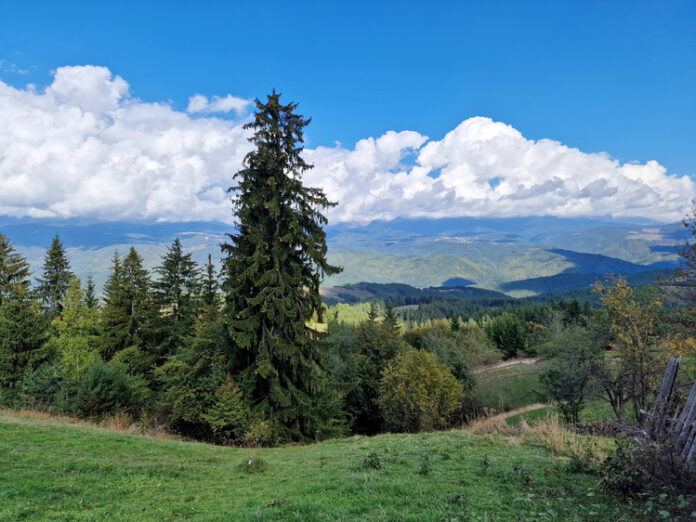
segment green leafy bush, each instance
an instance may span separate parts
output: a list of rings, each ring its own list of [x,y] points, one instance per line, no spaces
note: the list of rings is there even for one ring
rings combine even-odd
[[[386,422],[392,430],[409,432],[428,431],[447,427],[453,415],[461,405],[462,387],[446,366],[438,362],[434,355],[424,351],[412,350],[396,357],[386,368],[381,381],[379,403]]]

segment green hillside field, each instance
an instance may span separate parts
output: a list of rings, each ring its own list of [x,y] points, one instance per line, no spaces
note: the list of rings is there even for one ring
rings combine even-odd
[[[388,520],[637,520],[632,506],[598,489],[598,476],[568,471],[566,458],[550,452],[542,441],[531,439],[518,440],[495,435],[475,435],[463,430],[413,435],[385,435],[334,440],[313,445],[253,450],[151,438],[94,427],[6,413],[0,415],[0,519],[5,520]],[[611,446],[607,438],[600,443]]]

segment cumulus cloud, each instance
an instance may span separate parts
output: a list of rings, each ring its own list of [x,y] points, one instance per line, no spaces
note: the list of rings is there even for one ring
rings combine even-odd
[[[189,103],[186,111],[191,114],[200,113],[206,114],[217,113],[226,113],[233,111],[238,114],[244,114],[248,109],[252,102],[247,100],[230,95],[223,97],[215,96],[210,100],[205,96],[198,94],[189,98]]]
[[[51,85],[40,92],[31,86],[21,90],[0,82],[0,215],[43,217],[86,217],[110,220],[141,219],[174,221],[197,220],[233,220],[226,191],[250,146],[241,122],[212,116],[233,111],[238,118],[247,114],[252,102],[232,96],[219,97],[191,96],[186,112],[176,111],[167,103],[147,103],[133,97],[126,81],[102,66],[59,67]],[[419,217],[555,215],[560,216],[637,216],[668,220],[681,219],[696,193],[696,187],[690,178],[671,175],[656,161],[639,164],[622,164],[605,153],[588,154],[552,140],[530,141],[509,125],[478,116],[464,121],[439,141],[413,131],[389,132],[379,137],[360,140],[352,149],[336,146],[306,150],[306,159],[316,167],[305,175],[306,183],[324,188],[330,197],[340,204],[329,212],[330,222]]]

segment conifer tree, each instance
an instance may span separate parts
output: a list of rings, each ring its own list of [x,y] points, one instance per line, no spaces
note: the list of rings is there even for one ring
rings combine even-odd
[[[41,313],[39,303],[31,298],[29,293],[24,285],[20,284],[13,287],[0,305],[0,403],[9,404],[16,397],[17,391],[25,370],[29,367],[35,367],[47,359],[48,352],[44,345],[47,338],[47,330],[48,324],[45,315]]]
[[[20,286],[26,290],[29,286],[29,266],[25,259],[18,253],[17,253],[9,240],[4,234],[0,233],[0,304],[11,295],[18,290]]]
[[[42,277],[37,280],[37,294],[44,304],[50,314],[57,315],[62,311],[63,303],[72,274],[66,252],[57,234],[52,242],[51,247],[47,250],[43,266],[43,270]]]
[[[102,348],[103,355],[107,360],[117,352],[131,346],[145,347],[155,310],[150,299],[150,285],[148,272],[143,268],[142,259],[132,246],[128,254],[121,260],[116,252],[114,255],[112,269],[104,289],[104,306],[103,310],[104,340]]]
[[[91,310],[97,309],[99,305],[98,300],[96,296],[96,291],[92,275],[88,275],[87,284],[84,293],[83,300],[86,307]]]
[[[161,265],[154,269],[159,278],[153,283],[153,288],[157,306],[163,315],[161,323],[165,330],[164,339],[160,351],[167,353],[177,346],[185,336],[191,334],[199,306],[200,270],[197,264],[192,258],[191,253],[184,253],[180,240],[176,238],[162,260]]]
[[[271,419],[278,429],[280,438],[298,440],[313,437],[327,419],[318,399],[325,387],[325,373],[322,367],[318,334],[305,325],[315,313],[321,314],[320,282],[322,275],[339,273],[340,268],[329,265],[326,259],[327,249],[323,226],[328,222],[321,211],[336,204],[330,202],[321,189],[304,187],[300,176],[311,167],[302,158],[303,128],[311,122],[295,112],[296,104],[281,105],[278,94],[274,90],[265,103],[257,100],[254,121],[244,127],[255,132],[250,139],[256,148],[246,156],[243,169],[235,174],[236,186],[231,187],[238,224],[236,233],[228,235],[231,241],[221,246],[226,255],[225,264],[226,319],[230,337],[236,350],[233,366],[238,372],[237,380],[259,416]]]
[[[60,315],[51,322],[56,335],[47,342],[47,348],[56,354],[63,372],[71,378],[75,378],[97,360],[99,339],[101,332],[99,324],[99,311],[86,305],[84,292],[79,278],[73,276],[70,281],[64,302],[64,308]]]
[[[392,303],[390,301],[386,306],[384,315],[383,326],[385,329],[393,331],[398,332],[400,328],[398,323],[398,319]]]
[[[201,300],[204,307],[217,307],[219,304],[219,296],[218,292],[219,288],[219,281],[213,264],[211,255],[209,253],[208,257],[208,261],[205,266],[205,274],[202,286]]]

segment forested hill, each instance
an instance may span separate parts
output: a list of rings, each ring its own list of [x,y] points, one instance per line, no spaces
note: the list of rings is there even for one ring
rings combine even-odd
[[[431,220],[396,220],[389,222],[375,222],[365,225],[339,224],[327,227],[330,262],[344,267],[343,272],[326,280],[323,285],[328,287],[363,281],[406,284],[416,287],[471,286],[524,295],[584,287],[596,274],[611,273],[631,274],[674,266],[677,258],[675,246],[683,241],[685,231],[681,224],[664,224],[539,217],[495,219],[460,218]],[[124,254],[133,244],[143,258],[144,266],[150,269],[156,266],[174,237],[179,237],[184,248],[201,265],[211,253],[215,263],[220,259],[220,245],[234,228],[231,224],[198,222],[176,223],[118,223],[0,218],[0,229],[28,260],[35,274],[39,272],[44,254],[53,237],[58,234],[67,249],[74,272],[82,278],[93,275],[98,290],[103,286],[115,249]]]

